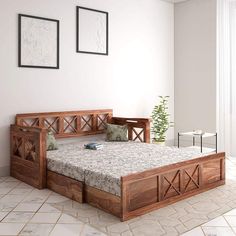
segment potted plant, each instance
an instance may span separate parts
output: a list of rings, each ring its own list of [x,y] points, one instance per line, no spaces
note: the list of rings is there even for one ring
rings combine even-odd
[[[166,134],[167,130],[171,127],[173,127],[173,122],[170,122],[169,119],[170,115],[168,112],[168,102],[169,96],[159,96],[160,100],[160,103],[154,107],[152,114],[152,126],[151,131],[154,136],[153,138],[153,142],[158,144],[161,145],[165,145],[166,138]]]

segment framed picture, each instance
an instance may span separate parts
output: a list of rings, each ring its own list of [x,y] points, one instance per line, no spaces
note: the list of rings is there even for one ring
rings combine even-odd
[[[19,52],[18,59],[18,66],[21,67],[38,68],[59,69],[59,21],[57,20],[27,15],[19,14],[18,17],[19,30],[18,41]]]
[[[104,55],[108,55],[108,12],[77,6],[77,25],[76,23],[77,31],[77,52],[82,53],[86,53]]]

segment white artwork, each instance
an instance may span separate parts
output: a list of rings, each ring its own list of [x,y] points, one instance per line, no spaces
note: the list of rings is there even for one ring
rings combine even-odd
[[[19,33],[19,66],[24,67],[52,68],[59,68],[59,21],[37,17],[30,16],[24,15],[19,15],[20,26]]]
[[[77,44],[77,52],[87,53],[98,54],[108,55],[108,14],[109,13],[96,10],[86,8],[78,7],[77,8]]]

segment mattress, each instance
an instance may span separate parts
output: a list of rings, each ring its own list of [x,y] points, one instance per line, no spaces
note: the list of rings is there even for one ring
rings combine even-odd
[[[125,176],[130,174],[168,165],[193,159],[206,155],[201,153],[195,149],[170,147],[163,146],[159,146],[155,144],[151,144],[135,142],[111,142],[99,141],[105,147],[101,150],[88,150],[84,149],[84,144],[89,143],[85,141],[81,141],[68,144],[60,144],[58,150],[50,151],[47,152],[47,168],[50,170],[74,179],[85,182],[88,185],[113,194],[119,196],[121,195],[120,187],[121,183],[121,176]]]

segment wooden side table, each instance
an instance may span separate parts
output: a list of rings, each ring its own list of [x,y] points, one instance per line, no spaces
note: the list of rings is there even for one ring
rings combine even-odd
[[[217,133],[207,133],[197,134],[194,132],[178,132],[178,149],[180,146],[180,136],[187,136],[192,137],[193,146],[195,146],[196,140],[196,138],[199,138],[200,140],[200,149],[202,154],[203,150],[203,139],[206,138],[211,137],[215,137],[215,149],[212,150],[212,152],[216,152],[216,154],[218,150],[217,143]]]

